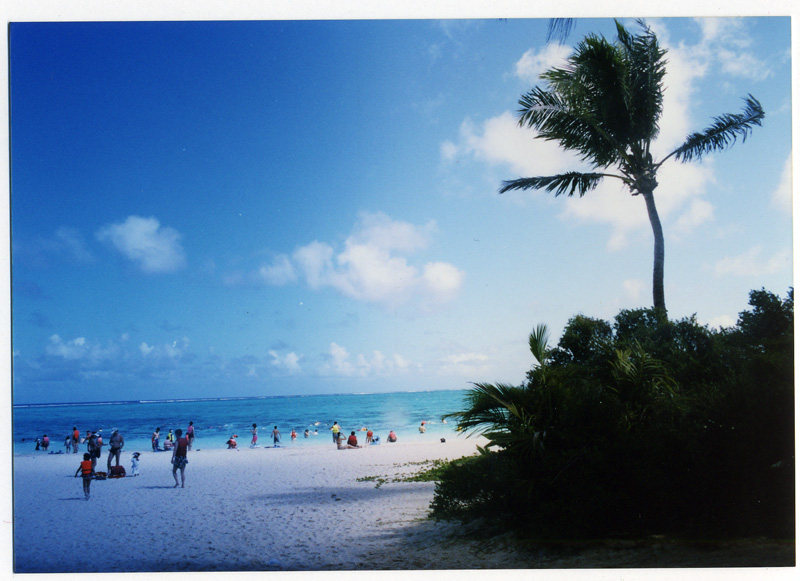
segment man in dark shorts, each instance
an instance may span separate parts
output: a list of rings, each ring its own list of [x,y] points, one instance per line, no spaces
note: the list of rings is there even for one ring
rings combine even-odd
[[[171,461],[173,465],[172,471],[175,482],[175,488],[177,488],[179,484],[177,473],[180,469],[181,477],[181,488],[185,487],[185,468],[188,463],[187,455],[189,443],[187,438],[182,437],[182,430],[178,428],[175,432],[177,439],[176,445],[173,448],[173,456]]]
[[[115,458],[115,466],[120,466],[120,456],[121,450],[124,445],[124,438],[115,428],[109,441],[109,452],[107,462],[107,471],[111,473],[111,465],[112,457]]]

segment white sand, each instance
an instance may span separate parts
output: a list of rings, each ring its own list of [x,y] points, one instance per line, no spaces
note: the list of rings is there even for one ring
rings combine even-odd
[[[435,459],[452,459],[475,453],[481,438],[451,438],[445,443],[400,442],[351,450],[337,450],[334,446],[265,448],[230,450],[203,450],[189,452],[186,489],[174,488],[169,453],[142,452],[139,477],[91,482],[91,500],[84,501],[80,477],[72,478],[80,460],[78,455],[25,455],[14,457],[15,563],[16,572],[104,572],[214,570],[231,571],[280,570],[439,569],[503,566],[480,555],[470,564],[448,538],[457,525],[424,520],[433,496],[434,482],[387,482],[377,487],[375,481],[357,481],[364,477],[391,478],[419,471],[423,467],[412,463]],[[125,470],[130,472],[130,450],[122,454]],[[98,463],[98,470],[105,470],[105,455]]]

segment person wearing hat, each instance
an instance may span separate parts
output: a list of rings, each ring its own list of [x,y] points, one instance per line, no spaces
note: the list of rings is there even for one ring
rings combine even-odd
[[[131,476],[139,476],[139,461],[140,453],[135,451],[132,455],[131,462],[132,463],[131,468]]]
[[[115,466],[120,466],[120,458],[121,450],[124,445],[124,438],[115,427],[109,441],[109,452],[107,462],[107,471],[111,473],[111,464],[112,458],[115,458]]]

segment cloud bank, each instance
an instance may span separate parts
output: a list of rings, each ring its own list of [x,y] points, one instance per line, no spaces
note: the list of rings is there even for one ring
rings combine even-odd
[[[329,243],[316,240],[296,248],[291,255],[281,254],[274,256],[270,263],[262,264],[250,278],[264,284],[278,286],[302,281],[312,289],[334,289],[343,295],[359,301],[372,303],[393,309],[412,302],[423,309],[447,302],[456,296],[462,285],[464,273],[454,265],[441,261],[431,261],[420,264],[413,264],[410,256],[427,248],[436,229],[435,221],[420,226],[392,219],[382,212],[366,213],[361,214],[353,230],[339,249]],[[237,274],[226,277],[228,284],[238,284],[243,277]]]

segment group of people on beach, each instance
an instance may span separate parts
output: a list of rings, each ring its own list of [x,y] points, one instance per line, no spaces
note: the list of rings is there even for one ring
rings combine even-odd
[[[335,421],[330,429],[332,433],[333,441],[337,446],[337,449],[352,449],[364,447],[359,444],[355,431],[351,431],[345,442],[345,439],[342,430],[337,421]],[[362,427],[360,431],[366,432],[365,441],[364,446],[369,445],[375,445],[380,444],[380,437],[374,434],[372,430],[366,427]],[[397,437],[394,431],[391,429],[387,437],[387,442],[392,443],[397,441]]]
[[[160,444],[161,432],[161,428],[157,427],[151,435],[151,444],[153,452],[172,450],[176,444],[176,440],[183,431],[169,429],[168,433],[163,444]],[[193,421],[190,421],[186,431],[186,436],[185,436],[189,443],[189,449],[190,451],[195,439],[195,431]]]
[[[253,423],[250,431],[252,435],[250,446],[252,448],[257,447],[258,435],[258,428],[256,423]],[[238,449],[238,434],[234,434],[227,440],[226,444],[228,449]],[[277,447],[281,439],[281,434],[276,424],[272,432],[273,447]],[[292,440],[296,439],[296,433],[294,429],[292,431]]]
[[[75,478],[80,474],[83,480],[83,488],[85,499],[89,501],[91,480],[99,476],[96,467],[97,460],[102,454],[102,430],[87,431],[87,437],[82,439],[76,427],[79,443],[87,443],[87,450],[75,474]],[[190,422],[187,435],[183,437],[183,429],[170,430],[173,455],[171,459],[173,477],[175,482],[174,487],[185,487],[185,469],[188,463],[187,453],[191,448],[194,438],[193,422]],[[124,468],[119,470],[121,452],[124,445],[124,438],[115,427],[110,438],[107,463],[107,473],[113,475],[115,471],[120,477],[125,475]],[[134,452],[131,459],[132,465],[132,475],[137,477],[140,453]],[[152,439],[156,440],[161,429],[157,428]],[[117,470],[112,472],[112,460],[116,461],[114,466]],[[158,446],[154,445],[152,450],[159,451]],[[178,471],[180,471],[180,483],[178,477]]]

